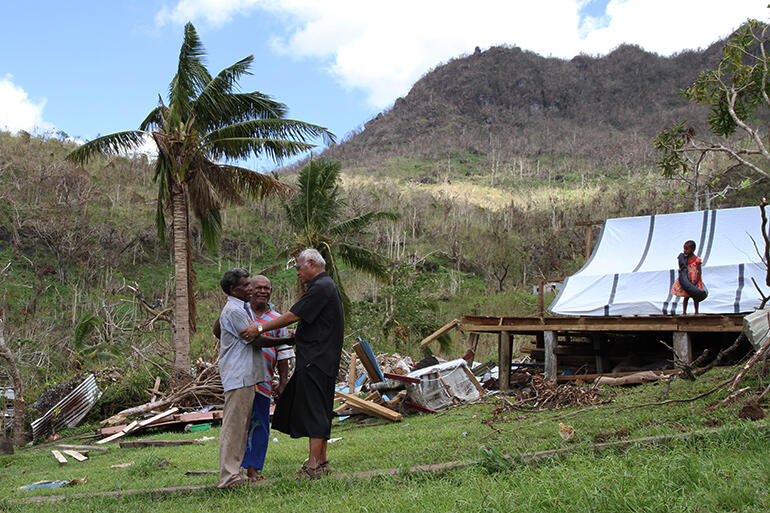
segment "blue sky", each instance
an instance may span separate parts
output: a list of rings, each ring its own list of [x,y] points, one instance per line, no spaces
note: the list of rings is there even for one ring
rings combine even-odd
[[[326,126],[341,138],[393,104],[426,72],[452,58],[500,44],[515,45],[544,55],[569,58],[579,53],[603,55],[625,41],[666,56],[683,49],[703,47],[726,35],[750,17],[767,20],[767,0],[541,0],[537,2],[512,0],[391,0],[387,2],[364,0],[195,0],[53,1],[5,2],[0,17],[0,129],[61,132],[84,141],[105,133],[135,128],[166,92],[175,69],[185,21],[193,21],[208,52],[208,67],[213,73],[250,54],[255,55],[254,75],[241,81],[243,90],[258,90],[288,104],[290,117]],[[255,168],[271,167],[267,162],[253,161]]]

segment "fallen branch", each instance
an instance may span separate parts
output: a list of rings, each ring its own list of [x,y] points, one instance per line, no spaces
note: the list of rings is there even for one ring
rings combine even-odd
[[[766,354],[770,348],[770,337],[755,353],[735,376],[729,390],[732,393],[736,389],[738,384],[751,367],[766,356]]]
[[[707,396],[717,391],[729,383],[733,379],[731,378],[722,382],[713,388],[701,394],[690,398],[680,399],[671,399],[662,401],[632,405],[617,409],[616,411],[622,411],[644,407],[651,406],[655,406],[681,402],[692,402]]]

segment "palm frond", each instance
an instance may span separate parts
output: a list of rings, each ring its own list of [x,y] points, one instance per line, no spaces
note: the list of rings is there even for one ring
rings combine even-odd
[[[86,344],[91,334],[97,327],[101,323],[100,319],[91,313],[83,314],[75,328],[72,342],[73,348],[79,351],[83,349],[88,344]]]
[[[284,104],[272,99],[267,95],[257,92],[220,94],[215,102],[214,98],[205,98],[206,91],[204,91],[196,102],[195,109],[197,127],[201,133],[207,133],[227,126],[232,124],[254,119],[260,119],[283,118],[287,112],[287,108]]]
[[[312,144],[288,140],[245,137],[220,139],[213,143],[207,144],[206,151],[214,160],[243,160],[255,155],[266,154],[271,160],[279,162],[286,158],[297,155],[314,147]]]
[[[209,209],[206,216],[199,219],[201,226],[201,233],[203,240],[210,252],[214,253],[218,252],[222,227],[221,211],[217,209]]]
[[[359,231],[372,222],[378,220],[385,219],[393,221],[397,221],[400,219],[400,215],[396,213],[380,211],[375,212],[369,212],[341,222],[331,227],[330,231],[335,234],[343,236],[353,232]]]
[[[385,282],[388,277],[388,259],[368,249],[348,243],[338,243],[335,248],[338,258],[354,269],[365,272]]]
[[[171,116],[175,117],[174,122],[185,122],[189,117],[191,104],[205,85],[211,81],[211,77],[204,65],[205,51],[193,25],[188,22],[185,26],[184,40],[180,52],[177,72],[170,85],[169,95]]]
[[[287,207],[287,213],[289,221],[295,231],[313,232],[312,231],[326,232],[345,204],[344,199],[340,197],[338,182],[341,163],[325,159],[320,159],[312,161],[300,170],[298,181],[299,192]]]
[[[151,111],[145,119],[141,122],[139,129],[141,130],[148,131],[163,125],[163,120],[164,116],[168,111],[167,107],[160,105]]]
[[[215,177],[209,176],[209,179],[217,190],[220,191],[220,186],[226,182],[231,184],[232,188],[240,194],[252,199],[261,199],[267,196],[276,195],[280,197],[285,198],[296,189],[292,186],[277,180],[274,177],[245,168],[232,165],[218,165],[219,171]]]
[[[154,180],[157,184],[158,189],[155,221],[157,233],[159,239],[162,246],[165,246],[166,227],[165,214],[165,209],[170,200],[170,184],[172,169],[172,165],[167,156],[160,152],[156,160]]]
[[[304,142],[317,138],[328,132],[327,128],[296,120],[273,118],[265,119],[252,119],[231,124],[208,133],[204,140],[204,144],[212,144],[224,139],[241,138],[257,138],[266,139],[289,140]]]
[[[66,156],[66,159],[77,164],[85,164],[96,155],[113,154],[123,151],[129,151],[140,147],[144,141],[144,136],[149,134],[142,130],[131,130],[129,131],[119,132],[100,137],[83,144]]]
[[[197,219],[203,221],[209,217],[211,210],[220,210],[222,207],[222,203],[216,190],[208,179],[207,174],[203,171],[208,166],[216,166],[208,162],[203,165],[194,165],[189,168],[187,173],[188,195],[188,199],[189,207]]]

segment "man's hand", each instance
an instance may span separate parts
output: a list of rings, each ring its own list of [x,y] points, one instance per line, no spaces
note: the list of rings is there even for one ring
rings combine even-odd
[[[260,335],[259,324],[255,322],[248,318],[249,326],[238,333],[239,335],[246,340],[252,340],[256,338],[256,337]]]

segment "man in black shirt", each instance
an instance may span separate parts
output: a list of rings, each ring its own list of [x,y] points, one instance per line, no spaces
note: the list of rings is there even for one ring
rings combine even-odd
[[[262,332],[282,328],[299,320],[295,336],[296,350],[296,366],[295,371],[276,405],[272,427],[295,438],[309,437],[309,457],[298,473],[298,478],[317,478],[332,472],[326,457],[327,443],[330,435],[335,384],[340,362],[344,330],[344,318],[341,299],[337,286],[325,271],[325,261],[317,250],[310,248],[302,252],[297,259],[297,275],[306,286],[306,292],[290,310],[276,319],[260,324],[252,324],[240,333],[247,340],[258,337]]]

